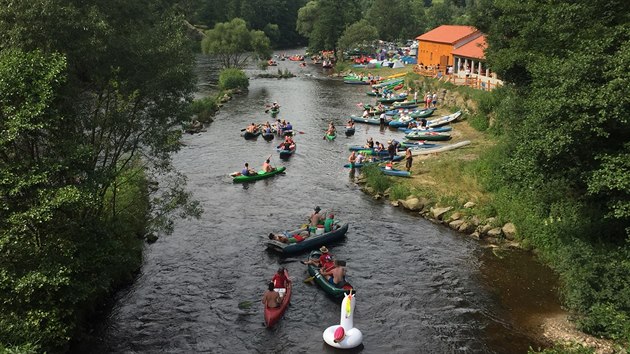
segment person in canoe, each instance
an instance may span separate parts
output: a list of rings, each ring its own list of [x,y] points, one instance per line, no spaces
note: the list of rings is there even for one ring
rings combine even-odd
[[[377,154],[378,153],[385,150],[385,148],[383,144],[377,141],[375,144],[374,150]]]
[[[278,241],[284,243],[291,244],[300,242],[306,239],[309,235],[308,231],[304,230],[297,234],[296,234],[289,236],[281,234],[277,234],[271,233],[268,235],[268,239]]]
[[[309,216],[310,230],[312,231],[317,228],[317,227],[320,223],[320,222],[324,220],[324,217],[318,213],[322,210],[319,206],[316,206],[313,213]]]
[[[363,152],[359,152],[357,156],[356,157],[356,163],[359,164],[364,162],[365,158],[365,156]]]
[[[334,122],[330,122],[327,130],[326,133],[327,136],[335,136],[336,134],[336,129],[333,123]],[[326,138],[325,136],[324,138]]]
[[[258,126],[254,123],[252,122],[246,129],[247,132],[252,133],[256,133],[258,129]]]
[[[291,123],[290,122],[286,122],[285,127],[284,125],[284,130],[288,131],[292,131],[292,127],[293,128]]]
[[[325,276],[330,284],[338,288],[342,288],[346,282],[345,278],[346,274],[346,262],[341,260],[336,260],[332,269],[323,271],[321,275]]]
[[[275,291],[274,290],[274,284],[275,283],[272,282],[268,283],[268,289],[264,292],[262,300],[262,303],[268,308],[274,308],[278,307],[281,303],[282,301],[279,293]]]
[[[274,284],[274,291],[278,292],[279,295],[281,300],[283,298],[286,291],[287,283],[289,279],[285,276],[284,267],[280,267],[275,275],[274,275],[272,279],[272,283]]]
[[[352,121],[351,119],[347,121],[346,126],[347,129],[351,129],[355,128],[355,126],[354,121]]]
[[[270,108],[272,110],[278,110],[280,107],[278,103],[274,101],[271,105]]]
[[[325,219],[324,224],[324,232],[331,232],[337,225],[335,224],[334,215],[333,213],[329,213],[328,217]]]
[[[312,265],[320,267],[320,272],[332,267],[334,264],[333,257],[325,246],[323,246],[319,249],[322,255],[317,259],[310,259],[306,261],[300,262],[306,265]]]
[[[271,166],[270,162],[270,158],[267,158],[263,164],[262,166],[262,170],[266,173],[267,173],[271,172],[275,170],[275,168]]]
[[[374,142],[372,137],[369,137],[367,140],[365,147],[367,149],[373,149],[374,147]]]
[[[243,169],[242,168],[241,175],[246,176],[256,175],[258,173],[252,169],[249,168],[249,164],[246,162]]]

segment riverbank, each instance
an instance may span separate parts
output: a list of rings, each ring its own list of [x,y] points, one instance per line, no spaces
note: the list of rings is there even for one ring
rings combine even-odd
[[[362,190],[374,197],[388,202],[397,207],[443,225],[486,244],[498,253],[503,249],[518,248],[537,252],[528,239],[519,234],[517,226],[498,212],[495,204],[495,196],[484,189],[478,178],[479,157],[490,152],[496,141],[491,135],[479,130],[488,129],[492,118],[478,119],[483,110],[483,92],[476,93],[467,88],[458,89],[452,86],[445,86],[431,80],[423,78],[410,81],[407,75],[407,83],[413,90],[439,92],[439,108],[435,116],[445,115],[461,109],[464,113],[462,118],[453,124],[452,140],[448,143],[455,143],[466,140],[473,141],[470,145],[444,153],[415,156],[411,171],[413,177],[404,179],[384,176],[377,170],[366,170],[359,183],[363,184]],[[614,353],[623,351],[613,341],[600,339],[577,330],[568,312],[561,312],[549,317],[532,317],[530,329],[542,341],[569,350],[568,343],[572,343],[589,348],[598,353]],[[372,70],[373,75],[387,75],[376,70]],[[404,169],[404,161],[395,167]]]

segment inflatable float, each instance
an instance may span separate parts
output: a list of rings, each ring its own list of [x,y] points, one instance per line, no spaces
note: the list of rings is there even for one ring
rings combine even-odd
[[[347,349],[354,348],[362,344],[362,335],[361,331],[353,326],[353,317],[355,306],[355,299],[356,295],[345,293],[341,306],[341,314],[340,325],[329,326],[323,333],[323,340],[329,345],[336,348]]]

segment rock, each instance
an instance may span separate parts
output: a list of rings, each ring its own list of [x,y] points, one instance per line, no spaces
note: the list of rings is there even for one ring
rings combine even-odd
[[[455,220],[453,221],[452,221],[448,224],[450,228],[454,230],[458,230],[461,225],[466,221],[462,220]]]
[[[494,237],[488,237],[483,239],[485,240],[485,241],[492,244],[498,244],[498,239]]]
[[[489,237],[495,238],[499,238],[502,234],[502,232],[501,228],[497,227],[495,228],[493,228],[486,232]]]
[[[463,207],[466,208],[473,208],[476,204],[474,202],[468,201],[470,202],[465,203]]]
[[[399,205],[399,200],[395,200],[397,201],[391,201],[390,204],[395,207],[398,207]]]
[[[468,221],[465,221],[459,226],[458,231],[462,232],[463,233],[469,234],[475,231],[476,226]]]
[[[493,227],[490,225],[481,225],[483,226],[480,226],[476,229],[482,234],[487,234]]]
[[[474,231],[476,232],[471,233],[470,236],[471,237],[477,240],[481,240],[482,239],[482,235],[478,232]]]
[[[484,224],[493,225],[496,221],[497,219],[494,217],[489,217],[491,218],[487,218],[484,222]]]
[[[501,229],[507,240],[514,240],[516,235],[516,228],[514,224],[512,223],[506,223]]]
[[[430,210],[433,217],[434,218],[438,220],[442,220],[441,219],[444,214],[452,209],[452,207],[444,207],[442,208],[431,208]]]
[[[457,212],[453,213],[449,218],[449,221],[453,221],[461,219],[462,215],[461,213]]]
[[[376,200],[380,200],[382,198],[381,194],[378,193],[376,194],[372,197]]]
[[[391,191],[391,187],[390,187],[386,189],[383,193],[384,196],[389,196]]]
[[[415,197],[413,197],[403,201],[400,201],[400,204],[405,208],[412,211],[418,211],[423,209],[424,205],[421,204],[419,199]]]
[[[372,187],[365,187],[365,191],[370,194],[374,194],[375,191],[374,190]]]
[[[472,224],[476,227],[476,226],[480,225],[481,222],[480,222],[479,218],[475,215],[476,216],[472,216],[469,221]]]
[[[159,237],[155,234],[153,233],[149,233],[145,235],[145,240],[146,238],[147,243],[151,243],[151,244],[157,241]]]

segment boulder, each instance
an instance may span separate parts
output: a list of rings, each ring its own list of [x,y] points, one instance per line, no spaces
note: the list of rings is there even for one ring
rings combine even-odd
[[[394,201],[391,201],[390,204],[395,207],[398,207],[400,203],[400,201],[398,200]]]
[[[462,220],[455,220],[453,221],[452,221],[448,224],[451,229],[455,230],[459,230],[459,227],[466,221]]]
[[[490,229],[487,233],[487,235],[492,238],[497,238],[501,237],[502,233],[502,232],[501,228],[498,227]]]
[[[377,193],[372,197],[376,200],[380,200],[382,198],[381,194]]]
[[[470,202],[465,203],[463,207],[466,208],[473,208],[476,204],[474,202],[468,201]]]
[[[468,221],[465,221],[459,226],[458,231],[463,232],[461,233],[469,234],[475,231],[476,226]]]
[[[421,203],[419,199],[415,197],[413,197],[403,201],[400,201],[400,204],[405,208],[412,211],[418,211],[423,209],[424,205],[422,204]]]
[[[506,239],[510,240],[514,240],[516,235],[516,228],[514,224],[512,223],[506,223],[501,229]]]
[[[494,217],[489,217],[491,218],[487,218],[484,222],[484,224],[493,225],[494,225],[495,222],[496,224],[497,219]]]
[[[442,220],[441,219],[444,214],[452,209],[452,207],[444,207],[440,208],[431,208],[430,210],[432,217],[438,220]]]
[[[471,237],[477,240],[481,240],[482,239],[482,235],[478,232],[474,231],[476,232],[471,233],[470,236]]]
[[[158,240],[158,236],[154,233],[149,233],[145,235],[146,242],[149,243],[153,243],[157,241]]]
[[[482,234],[487,234],[493,227],[490,225],[481,225],[476,229]]]
[[[481,222],[480,222],[479,218],[475,215],[471,217],[469,221],[472,224],[476,227],[476,226],[480,225]]]
[[[458,212],[453,213],[449,218],[449,221],[453,221],[458,220],[462,218],[462,214]]]
[[[372,187],[365,187],[365,192],[367,192],[369,194],[374,194],[375,191],[374,190]]]

